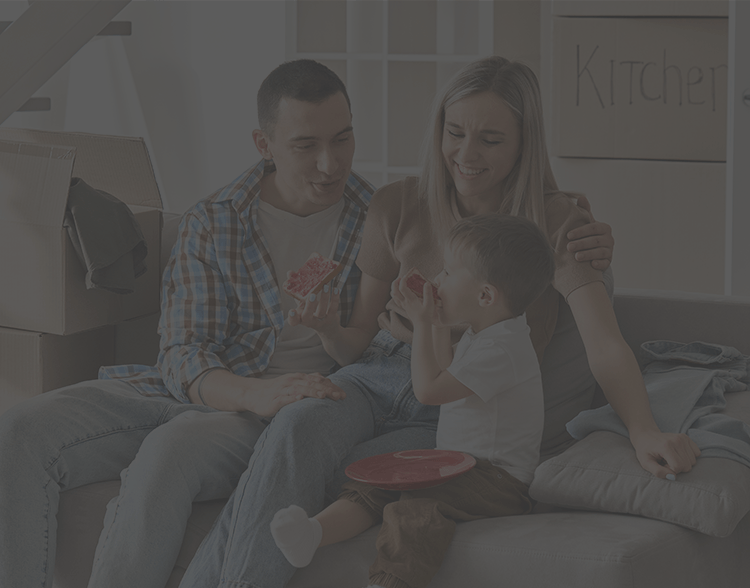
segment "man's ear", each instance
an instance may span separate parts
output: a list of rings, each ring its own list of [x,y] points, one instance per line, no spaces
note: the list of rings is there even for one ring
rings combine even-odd
[[[272,161],[273,157],[271,150],[271,141],[269,135],[264,131],[256,128],[252,133],[253,140],[257,149],[264,159]]]
[[[502,295],[497,287],[488,283],[484,283],[481,287],[479,301],[480,306],[487,307],[492,305],[499,301]]]

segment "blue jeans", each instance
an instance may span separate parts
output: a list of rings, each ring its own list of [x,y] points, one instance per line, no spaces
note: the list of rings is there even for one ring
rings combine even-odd
[[[51,588],[54,569],[57,527],[56,516],[60,492],[98,481],[122,478],[121,493],[109,504],[89,586],[105,588],[163,588],[171,572],[183,539],[185,526],[194,500],[228,498],[248,464],[254,444],[265,426],[253,415],[217,411],[208,407],[193,405],[162,397],[143,397],[127,383],[114,380],[89,381],[40,395],[13,407],[0,420],[0,587]]]
[[[270,533],[269,523],[277,511],[292,504],[299,505],[310,514],[317,513],[338,496],[341,485],[346,479],[344,469],[348,464],[365,457],[405,449],[434,447],[439,407],[423,405],[416,400],[411,387],[410,346],[398,341],[385,331],[380,331],[359,361],[336,372],[329,378],[347,392],[345,400],[306,399],[287,406],[278,412],[259,439],[249,464],[234,493],[200,547],[180,584],[181,588],[283,588],[295,571],[276,546]]]

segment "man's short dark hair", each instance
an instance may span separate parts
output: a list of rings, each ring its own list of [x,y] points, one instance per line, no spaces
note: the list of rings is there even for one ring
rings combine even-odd
[[[351,112],[351,103],[345,85],[333,71],[324,65],[316,61],[307,58],[283,63],[272,71],[261,84],[257,96],[258,121],[261,129],[272,135],[274,125],[277,121],[280,101],[284,98],[298,100],[318,104],[339,92],[343,94]]]

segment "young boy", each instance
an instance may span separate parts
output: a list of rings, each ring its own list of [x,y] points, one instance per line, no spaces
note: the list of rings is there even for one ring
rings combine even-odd
[[[377,489],[360,482],[347,482],[339,499],[312,519],[300,507],[291,506],[278,512],[270,526],[273,537],[288,560],[297,568],[308,565],[318,547],[350,538],[383,521],[377,542],[378,558],[370,570],[370,585],[386,588],[420,588],[426,586],[438,570],[454,533],[455,522],[529,513],[532,507],[527,488],[538,462],[544,415],[541,376],[523,311],[551,282],[554,270],[553,253],[547,239],[534,223],[522,218],[489,213],[462,220],[450,231],[444,255],[444,269],[435,281],[440,301],[436,307],[428,281],[421,299],[408,289],[403,279],[394,281],[391,296],[414,325],[411,366],[414,394],[421,403],[441,405],[436,448],[470,453],[478,462],[473,469],[436,487],[398,492]],[[452,352],[449,326],[469,326]]]

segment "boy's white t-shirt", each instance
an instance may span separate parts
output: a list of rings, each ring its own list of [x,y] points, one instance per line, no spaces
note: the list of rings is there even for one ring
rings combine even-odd
[[[469,327],[456,346],[453,361],[447,369],[456,379],[474,392],[472,396],[441,405],[437,434],[437,448],[466,452],[479,459],[487,459],[528,485],[532,482],[534,470],[538,466],[544,419],[544,405],[541,376],[538,360],[529,337],[529,329],[524,315],[499,322],[475,334]]]
[[[299,269],[314,251],[331,258],[337,244],[338,220],[343,210],[344,202],[343,197],[340,202],[320,212],[303,217],[281,210],[262,200],[259,205],[258,224],[268,245],[280,291],[282,311],[286,319],[289,311],[297,307],[297,301],[281,289],[281,285],[286,280],[287,272]],[[292,326],[285,322],[267,370],[260,377],[267,378],[295,372],[328,374],[335,367],[335,362],[325,351],[316,331],[302,325]]]

